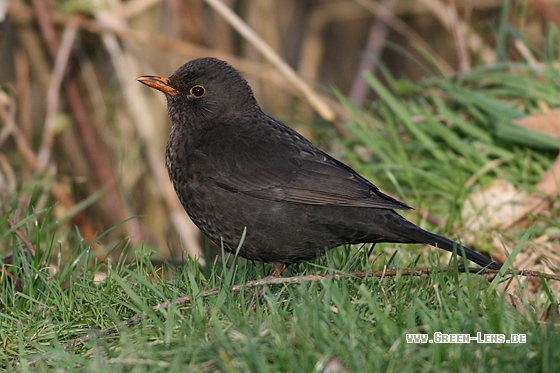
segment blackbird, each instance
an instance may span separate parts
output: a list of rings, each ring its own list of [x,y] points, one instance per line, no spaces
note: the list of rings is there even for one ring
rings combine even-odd
[[[320,150],[294,130],[263,112],[259,106],[248,83],[234,68],[224,61],[213,58],[199,58],[180,66],[169,78],[154,76],[140,76],[137,81],[166,94],[168,112],[172,125],[166,148],[166,163],[169,175],[179,199],[193,222],[210,238],[230,251],[235,252],[245,229],[247,233],[238,255],[253,260],[273,263],[271,276],[277,276],[291,263],[309,260],[332,248],[345,244],[374,243],[380,242],[429,244],[451,252],[456,247],[458,255],[465,255],[468,260],[491,269],[500,269],[500,265],[472,250],[448,239],[422,229],[400,216],[395,210],[407,210],[411,207],[383,193],[375,186],[348,166]]]

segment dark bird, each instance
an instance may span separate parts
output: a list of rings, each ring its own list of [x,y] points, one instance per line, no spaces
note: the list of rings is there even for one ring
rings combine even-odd
[[[175,71],[171,77],[143,76],[137,79],[142,83],[166,94],[168,112],[172,126],[166,149],[166,165],[177,195],[190,218],[207,236],[230,251],[235,252],[245,229],[246,237],[239,252],[240,256],[253,260],[273,263],[272,276],[277,276],[291,263],[309,260],[332,248],[345,244],[374,243],[380,242],[428,244],[452,252],[455,246],[458,254],[462,255],[461,246],[448,239],[424,230],[403,218],[394,210],[409,210],[409,206],[381,192],[378,188],[349,167],[320,150],[294,130],[263,112],[259,106],[247,81],[229,63],[213,58],[201,58],[188,62]],[[467,259],[490,269],[500,269],[500,265],[463,245],[464,253]]]

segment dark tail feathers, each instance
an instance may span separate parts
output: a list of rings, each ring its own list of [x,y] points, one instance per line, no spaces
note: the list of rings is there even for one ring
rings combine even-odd
[[[424,231],[427,235],[427,240],[424,242],[430,245],[435,246],[450,252],[453,252],[455,247],[458,256],[463,256],[462,249],[464,250],[467,259],[483,267],[494,270],[499,270],[501,267],[501,265],[489,259],[467,247],[454,242],[444,237],[425,231]]]

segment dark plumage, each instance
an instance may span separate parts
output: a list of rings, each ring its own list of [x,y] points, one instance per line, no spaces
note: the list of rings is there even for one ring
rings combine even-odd
[[[184,64],[169,78],[147,76],[139,77],[139,81],[166,94],[168,111],[172,127],[166,150],[166,161],[169,174],[181,203],[193,221],[208,237],[232,251],[236,249],[245,227],[248,231],[239,255],[248,259],[274,263],[273,275],[277,275],[290,263],[309,260],[332,248],[345,244],[386,242],[401,243],[426,243],[452,252],[455,242],[426,231],[409,222],[394,211],[411,209],[405,204],[384,194],[380,190],[349,167],[318,149],[294,130],[264,113],[258,105],[248,84],[235,69],[225,62],[214,58],[200,58]],[[467,259],[491,269],[499,269],[500,265],[463,246]],[[458,245],[458,254],[463,255]]]

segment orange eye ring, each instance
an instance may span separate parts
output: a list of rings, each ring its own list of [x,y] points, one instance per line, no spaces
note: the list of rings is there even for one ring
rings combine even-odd
[[[205,88],[203,86],[199,85],[195,85],[190,89],[189,93],[196,98],[199,98],[203,96],[206,92]]]

